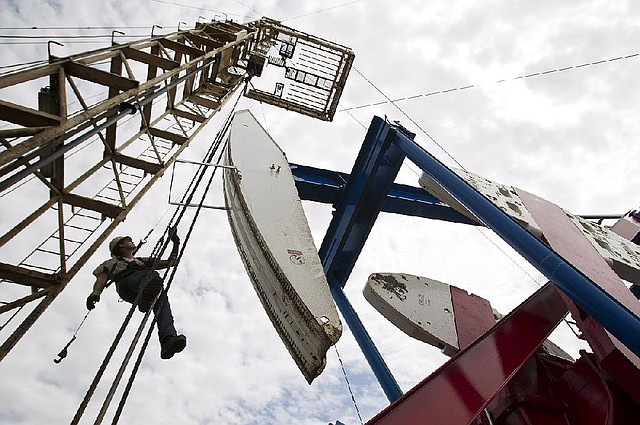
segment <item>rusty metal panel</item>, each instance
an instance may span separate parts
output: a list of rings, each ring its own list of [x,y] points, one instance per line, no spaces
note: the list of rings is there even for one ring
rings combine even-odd
[[[354,59],[354,53],[348,48],[285,26],[274,20],[264,18],[255,23],[258,30],[253,54],[260,54],[266,61],[264,71],[260,71],[261,78],[253,82],[253,86],[245,92],[244,96],[319,119],[327,121],[332,120]]]

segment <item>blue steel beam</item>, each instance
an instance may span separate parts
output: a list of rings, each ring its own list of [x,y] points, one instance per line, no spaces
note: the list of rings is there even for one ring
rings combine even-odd
[[[329,285],[334,299],[336,303],[356,340],[389,401],[392,404],[404,394],[394,378],[358,316],[345,294],[342,287],[332,276],[328,276]]]
[[[353,308],[342,290],[361,251],[403,161],[404,155],[399,149],[393,146],[395,131],[379,118],[374,117],[368,131],[349,178],[334,205],[334,214],[319,251],[319,255],[333,295],[337,305],[390,402],[396,401],[402,392]]]
[[[405,156],[403,152],[393,144],[396,130],[391,128],[381,119],[374,116],[351,173],[351,178],[347,181],[338,201],[334,203],[334,214],[319,250],[319,255],[327,276],[332,275],[340,285],[344,286],[363,247],[403,161]]]
[[[381,208],[382,212],[392,213],[473,225],[478,224],[447,205],[441,204],[439,200],[426,192],[423,188],[394,183],[387,194]],[[350,174],[290,163],[290,165],[299,195],[302,200],[334,204],[340,199],[341,194],[350,178]]]
[[[640,355],[640,318],[563,258],[541,241],[530,233],[429,153],[400,132],[394,132],[397,136],[394,145],[403,151],[409,159],[417,165],[450,193],[477,217],[517,251],[561,290],[639,357]]]

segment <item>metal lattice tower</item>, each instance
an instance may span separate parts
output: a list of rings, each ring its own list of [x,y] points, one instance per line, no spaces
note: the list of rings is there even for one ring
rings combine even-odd
[[[5,210],[11,204],[13,221],[3,218],[0,233],[0,331],[15,317],[22,320],[0,346],[0,360],[4,358],[111,233],[244,82],[251,80],[245,96],[324,120],[332,119],[354,57],[349,49],[281,25],[270,19],[263,19],[242,25],[231,21],[199,23],[194,28],[124,44],[112,43],[111,47],[62,58],[50,55],[48,64],[0,76],[0,124],[7,123],[0,131],[0,196]],[[272,87],[259,87],[264,68],[281,72],[282,76],[264,82]],[[25,100],[25,94],[38,92],[36,107]],[[96,96],[102,100],[90,103]]]

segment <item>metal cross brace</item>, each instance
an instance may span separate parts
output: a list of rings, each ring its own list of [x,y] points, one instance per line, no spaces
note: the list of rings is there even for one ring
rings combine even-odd
[[[528,232],[439,161],[413,141],[413,135],[401,126],[391,124],[378,117],[374,117],[350,175],[328,175],[307,168],[304,172],[316,179],[304,178],[302,170],[297,177],[305,183],[298,182],[298,188],[314,184],[319,188],[317,197],[308,194],[303,198],[328,202],[334,201],[335,212],[319,251],[320,257],[333,294],[342,313],[390,401],[397,400],[402,392],[342,290],[353,268],[379,213],[388,205],[390,190],[399,188],[393,182],[405,157],[415,163],[507,242],[542,273],[637,355],[640,355],[640,319],[544,243]],[[395,212],[403,213],[399,207]],[[430,203],[421,198],[420,202]]]

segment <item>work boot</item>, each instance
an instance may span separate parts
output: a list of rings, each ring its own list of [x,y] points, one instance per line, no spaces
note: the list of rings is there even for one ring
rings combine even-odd
[[[145,313],[149,311],[157,298],[163,289],[163,283],[161,279],[157,278],[153,278],[143,287],[138,304],[138,308],[141,312]]]
[[[182,335],[167,335],[161,342],[161,359],[169,359],[173,357],[173,355],[182,351],[183,351],[186,346],[186,336]]]

